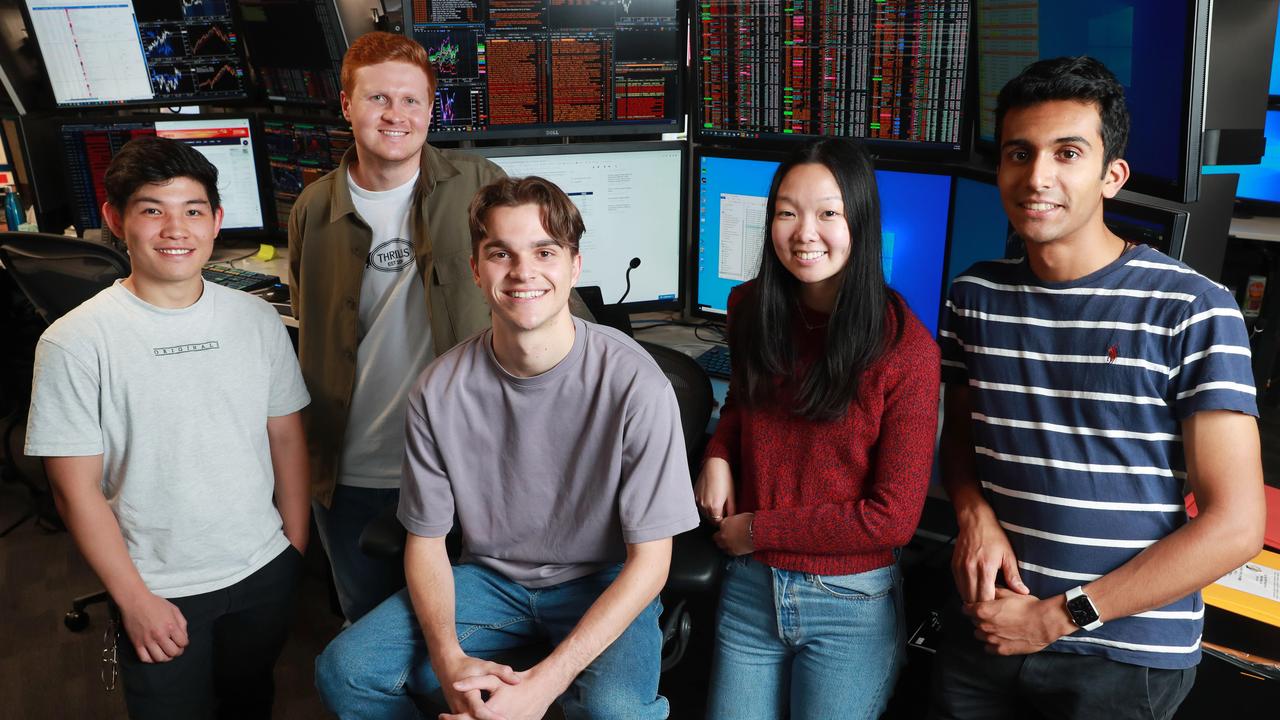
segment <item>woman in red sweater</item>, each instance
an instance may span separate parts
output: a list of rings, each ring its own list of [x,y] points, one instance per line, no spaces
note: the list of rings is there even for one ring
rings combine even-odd
[[[938,414],[939,351],[932,337],[883,278],[878,191],[871,161],[859,145],[843,140],[823,140],[797,153],[775,173],[767,204],[769,228],[757,278],[737,288],[729,300],[729,341],[734,361],[730,392],[696,486],[698,506],[720,528],[715,540],[732,556],[721,595],[708,716],[720,720],[744,718],[874,718],[882,712],[892,691],[905,644],[896,553],[911,537],[918,522],[930,475]]]

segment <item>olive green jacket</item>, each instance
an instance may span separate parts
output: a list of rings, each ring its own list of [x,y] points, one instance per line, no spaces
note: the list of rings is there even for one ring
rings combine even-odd
[[[348,167],[355,159],[355,146],[349,149],[338,168],[305,188],[292,209],[289,225],[289,264],[293,312],[299,323],[299,361],[312,401],[304,414],[311,460],[313,497],[328,507],[336,484],[355,377],[358,317],[363,274],[373,232],[355,211],[348,182]],[[471,275],[468,206],[477,189],[505,174],[498,166],[479,156],[424,145],[411,218],[411,236],[424,288],[435,354],[441,355],[458,342],[489,326],[489,310]]]

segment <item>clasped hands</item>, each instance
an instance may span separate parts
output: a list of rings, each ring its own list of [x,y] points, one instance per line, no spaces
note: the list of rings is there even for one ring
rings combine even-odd
[[[750,532],[754,513],[736,513],[731,470],[727,462],[719,458],[710,458],[705,463],[695,486],[695,500],[702,514],[720,529],[712,538],[722,550],[732,556],[746,555],[755,551]]]
[[[953,556],[952,571],[963,602],[962,610],[974,625],[974,636],[983,643],[987,652],[999,655],[1014,655],[1034,653],[1077,629],[1067,614],[1062,596],[1044,599],[1035,597],[1021,580],[1015,555],[1004,531],[993,518],[961,526]],[[999,576],[1003,576],[1004,586],[997,584]]]
[[[446,662],[437,672],[445,698],[452,712],[440,714],[439,720],[540,720],[564,688],[559,688],[535,667],[523,672],[515,671],[509,666],[464,655]]]

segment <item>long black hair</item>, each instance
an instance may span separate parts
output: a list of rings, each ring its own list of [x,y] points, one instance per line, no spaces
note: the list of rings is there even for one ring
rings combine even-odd
[[[843,416],[856,396],[862,373],[892,345],[884,340],[885,313],[894,313],[896,330],[893,343],[901,336],[903,323],[901,302],[885,283],[882,265],[880,205],[872,161],[860,144],[844,139],[823,139],[796,152],[776,170],[768,196],[765,235],[757,280],[740,291],[746,293],[736,304],[730,335],[734,361],[731,380],[736,396],[749,407],[775,400],[780,386],[786,388],[788,399],[795,403],[792,413],[810,420],[832,420]],[[797,361],[793,335],[800,298],[800,282],[784,267],[773,246],[771,231],[780,184],[791,170],[803,164],[819,164],[831,172],[840,190],[851,243],[849,259],[840,274],[836,300],[827,325],[825,350],[802,377],[795,377]]]

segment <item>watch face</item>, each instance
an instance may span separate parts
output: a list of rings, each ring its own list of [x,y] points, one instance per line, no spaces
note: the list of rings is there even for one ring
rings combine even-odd
[[[1096,621],[1098,616],[1090,601],[1086,595],[1081,594],[1067,602],[1067,608],[1073,622],[1079,627],[1083,627]]]

